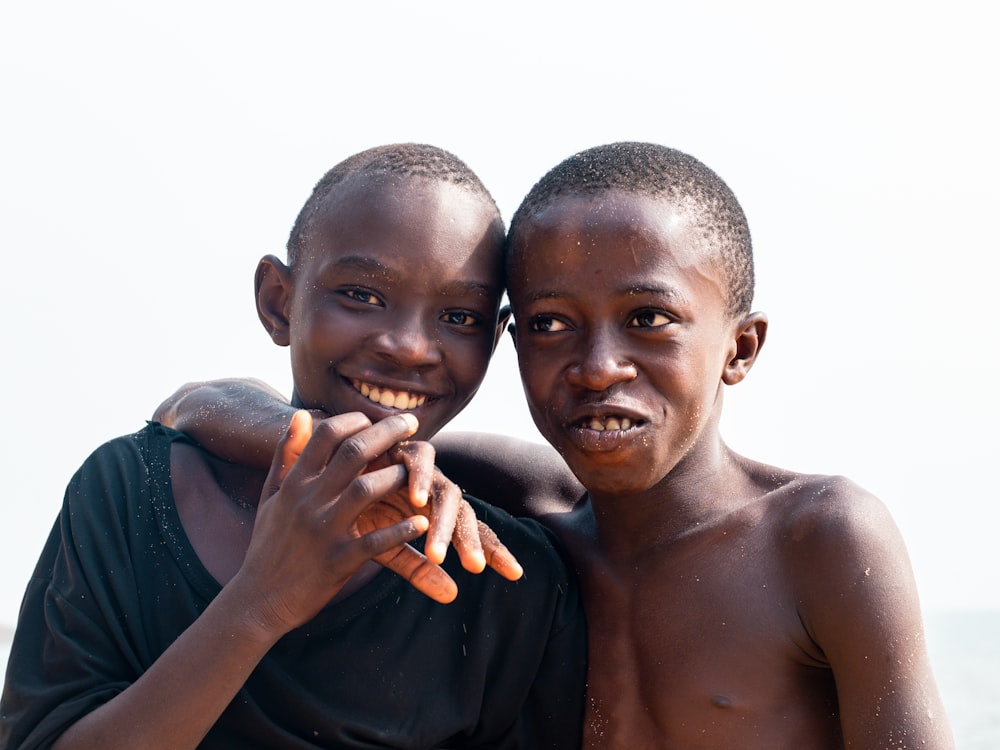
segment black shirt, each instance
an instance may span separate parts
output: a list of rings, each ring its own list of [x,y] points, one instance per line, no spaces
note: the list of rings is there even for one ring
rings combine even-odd
[[[328,607],[306,625],[286,635],[266,655],[201,745],[207,748],[430,748],[434,747],[579,748],[585,673],[586,634],[577,585],[546,529],[470,498],[479,518],[489,523],[525,568],[523,580],[511,583],[489,570],[476,576],[463,570],[452,551],[444,566],[460,586],[457,601],[447,605],[436,604],[386,569],[352,596]],[[170,486],[170,445],[185,436],[153,423],[138,433],[111,441],[95,451],[72,479],[61,511],[27,589],[14,638],[0,710],[0,747],[48,747],[70,725],[129,686],[207,606],[221,588],[200,562],[181,526]]]

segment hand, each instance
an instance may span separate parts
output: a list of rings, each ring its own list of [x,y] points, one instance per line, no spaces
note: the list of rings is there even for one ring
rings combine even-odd
[[[449,544],[455,548],[465,570],[479,574],[488,565],[496,572],[509,580],[518,580],[524,572],[514,556],[500,541],[496,534],[488,525],[477,519],[472,506],[463,498],[461,489],[444,475],[435,464],[436,451],[430,443],[423,441],[405,441],[390,449],[387,455],[389,461],[402,464],[407,468],[409,506],[429,517],[430,523],[424,548],[427,559],[438,565],[444,561]],[[381,506],[372,506],[371,511],[387,512],[382,521],[400,520],[410,509],[401,506],[395,515],[389,513]],[[392,565],[380,560],[385,565],[395,570]]]
[[[422,515],[407,515],[394,522],[366,532],[359,529],[357,519],[386,494],[402,491],[408,478],[404,466],[396,465],[365,472],[369,464],[392,446],[413,434],[418,424],[412,415],[396,415],[372,425],[362,414],[351,413],[324,420],[313,432],[309,413],[297,412],[275,453],[257,513],[254,530],[244,563],[231,583],[243,589],[250,612],[268,631],[284,633],[309,621],[336,594],[363,563],[399,548],[426,531],[430,522]],[[420,591],[440,602],[452,601],[457,591],[455,583],[445,572],[410,548],[411,555],[395,553],[407,560],[406,577]]]

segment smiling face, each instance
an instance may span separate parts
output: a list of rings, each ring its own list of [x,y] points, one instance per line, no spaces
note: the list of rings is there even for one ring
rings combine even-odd
[[[631,495],[653,488],[679,466],[694,466],[714,444],[723,382],[736,382],[740,323],[727,310],[726,287],[716,261],[698,247],[685,219],[664,200],[616,189],[589,195],[559,197],[526,220],[517,231],[511,252],[509,291],[516,322],[516,347],[524,386],[534,421],[592,495]]]
[[[419,440],[431,437],[466,405],[480,385],[498,336],[498,307],[500,298],[502,226],[493,206],[469,190],[437,179],[355,176],[336,187],[310,228],[306,246],[291,272],[274,259],[265,259],[258,270],[258,295],[260,314],[276,343],[290,345],[294,383],[293,404],[334,414],[360,410],[373,421],[400,411],[411,411],[420,421]]]

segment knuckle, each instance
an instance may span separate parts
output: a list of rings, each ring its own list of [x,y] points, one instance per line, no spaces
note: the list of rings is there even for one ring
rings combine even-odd
[[[337,451],[337,453],[349,462],[365,462],[367,457],[368,447],[367,441],[361,435],[353,435],[343,441]]]
[[[362,497],[370,497],[376,495],[379,490],[378,484],[372,474],[362,474],[354,479],[352,483],[356,492]]]
[[[324,420],[314,424],[313,434],[326,435],[334,435],[337,431],[334,423],[330,420]]]
[[[466,523],[471,524],[479,522],[471,505],[464,498],[459,502],[458,515],[458,519],[460,523]]]
[[[482,520],[477,521],[477,525],[480,541],[486,546],[498,549],[503,546],[493,529],[484,522]]]
[[[374,533],[363,535],[357,539],[358,546],[362,552],[364,558],[369,559],[373,558],[384,553],[384,545],[381,540],[381,535]]]

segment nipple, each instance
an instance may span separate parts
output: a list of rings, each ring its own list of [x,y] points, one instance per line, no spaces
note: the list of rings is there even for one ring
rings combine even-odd
[[[732,705],[732,701],[730,697],[720,694],[716,694],[711,697],[710,701],[713,706],[721,708],[730,708]]]

